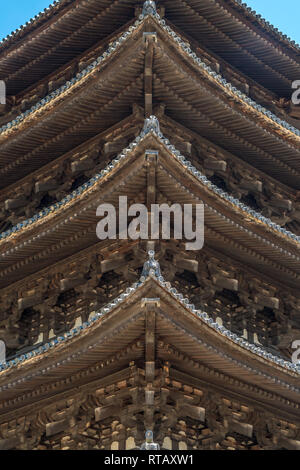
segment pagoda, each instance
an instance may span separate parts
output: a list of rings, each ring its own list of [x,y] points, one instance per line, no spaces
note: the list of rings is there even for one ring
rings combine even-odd
[[[0,42],[0,79],[6,83],[6,104],[0,104],[0,339],[6,350],[6,360],[0,364],[0,450],[130,450],[142,447],[147,429],[161,449],[184,450],[300,450],[300,364],[292,359],[300,336],[300,107],[292,103],[293,83],[300,78],[300,47],[238,0],[60,0]],[[199,251],[186,251],[185,240],[99,239],[96,233],[98,205],[109,204],[118,207],[119,196],[127,196],[129,204],[141,203],[151,212],[152,204],[204,204],[204,247]]]

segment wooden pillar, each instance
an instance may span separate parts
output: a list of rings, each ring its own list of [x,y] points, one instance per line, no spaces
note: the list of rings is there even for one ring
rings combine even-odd
[[[153,64],[154,48],[154,44],[157,40],[157,34],[152,32],[144,32],[144,38],[146,47],[144,69],[144,86],[145,108],[145,117],[151,116],[153,112],[153,101],[152,97],[153,93]]]
[[[146,384],[145,393],[145,429],[154,429],[154,421],[155,399],[153,385],[155,377],[155,348],[156,350],[155,341],[156,315],[156,310],[160,303],[160,299],[155,298],[150,300],[146,298],[142,300],[142,308],[145,309],[145,380]]]
[[[155,240],[151,240],[151,230],[152,212],[151,207],[152,209],[152,204],[156,204],[156,185],[157,165],[159,156],[158,151],[154,150],[146,150],[145,155],[146,160],[147,164],[147,199],[148,221],[148,232],[149,236],[148,249],[155,250]]]

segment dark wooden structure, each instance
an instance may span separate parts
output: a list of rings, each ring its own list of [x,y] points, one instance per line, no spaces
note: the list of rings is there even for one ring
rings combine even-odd
[[[0,43],[0,79],[7,83],[7,104],[0,106],[0,338],[6,344],[7,362],[0,365],[0,449],[131,449],[142,444],[146,428],[152,430],[162,449],[300,449],[300,366],[291,362],[293,341],[300,340],[300,112],[291,102],[292,82],[300,79],[299,47],[236,0],[169,0],[155,1],[109,0],[61,0]],[[185,251],[184,240],[99,240],[96,235],[96,207],[103,202],[117,205],[121,194],[150,208],[153,203],[205,204],[205,245],[201,251]]]

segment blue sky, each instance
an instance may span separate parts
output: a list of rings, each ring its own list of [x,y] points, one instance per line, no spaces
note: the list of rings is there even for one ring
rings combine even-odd
[[[271,23],[300,44],[300,29],[299,25],[300,17],[300,0],[246,0],[249,6],[255,10]],[[1,13],[0,16],[0,39],[18,28],[35,15],[45,8],[49,6],[52,0],[0,0]]]
[[[299,44],[300,44],[300,28],[299,24],[300,20],[300,0],[244,0],[248,5],[281,31]]]

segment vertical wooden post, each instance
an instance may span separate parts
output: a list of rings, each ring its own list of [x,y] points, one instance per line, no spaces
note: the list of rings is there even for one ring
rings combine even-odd
[[[147,164],[147,198],[148,220],[148,230],[149,238],[150,242],[148,242],[148,249],[155,250],[155,240],[151,240],[151,230],[152,212],[151,207],[152,209],[152,204],[156,204],[156,181],[157,169],[158,155],[158,151],[152,150],[146,150],[145,155],[146,160]]]
[[[144,32],[144,38],[146,46],[145,56],[144,71],[144,86],[145,108],[145,117],[151,116],[153,112],[153,66],[154,48],[154,44],[157,40],[157,36],[156,33],[148,32]]]
[[[155,339],[156,317],[156,310],[160,303],[160,299],[155,298],[153,299],[142,299],[142,306],[145,310],[145,380],[146,384],[145,393],[145,428],[150,429],[154,428],[155,395],[153,388],[153,384],[155,377]]]

